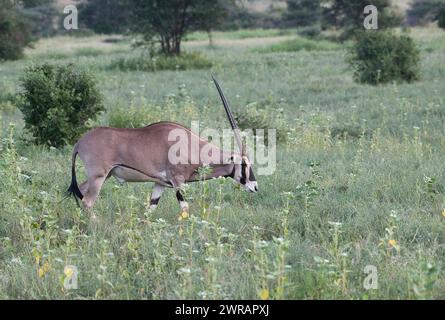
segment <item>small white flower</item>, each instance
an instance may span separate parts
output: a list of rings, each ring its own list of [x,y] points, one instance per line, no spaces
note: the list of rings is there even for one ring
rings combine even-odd
[[[189,274],[191,273],[191,269],[189,268],[181,268],[177,270],[177,273],[180,274]]]

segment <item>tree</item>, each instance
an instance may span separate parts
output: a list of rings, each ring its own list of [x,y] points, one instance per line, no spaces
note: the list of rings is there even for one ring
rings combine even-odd
[[[109,34],[116,33],[121,33],[125,32],[129,29],[130,19],[132,8],[132,0],[90,0],[80,5],[79,12],[80,23],[97,33]]]
[[[55,24],[54,22],[58,15],[57,11],[54,6],[54,0],[23,0],[19,3],[21,3],[20,11],[23,15],[25,19],[29,22],[33,36],[37,37],[54,35],[56,32]]]
[[[159,44],[161,53],[168,55],[179,55],[181,52],[181,42],[183,37],[190,31],[201,27],[212,23],[205,16],[204,12],[214,17],[224,13],[219,11],[222,7],[214,5],[214,2],[219,0],[210,1],[206,0],[132,0],[134,6],[133,15],[133,19],[134,23],[133,30],[137,33],[143,36],[142,44],[149,45],[153,50],[155,45]]]
[[[410,8],[407,12],[407,18],[408,24],[413,25],[423,25],[428,23],[437,21],[440,28],[445,28],[445,0],[415,0]]]
[[[284,14],[284,18],[288,26],[292,27],[311,26],[321,23],[320,22],[322,10],[321,4],[321,0],[287,0],[287,12]]]
[[[323,19],[324,23],[334,26],[335,28],[343,30],[342,37],[343,39],[348,38],[358,30],[363,29],[363,22],[365,17],[364,8],[368,5],[374,5],[378,11],[378,28],[383,29],[397,26],[401,21],[401,17],[397,16],[391,9],[391,0],[330,0],[324,5]]]
[[[30,44],[32,40],[31,25],[26,20],[20,11],[15,1],[11,0],[0,0],[0,60],[15,60],[22,57],[24,48]]]
[[[224,4],[222,0],[215,1],[201,2],[196,8],[196,22],[193,27],[196,30],[200,30],[204,31],[208,34],[209,40],[209,45],[212,46],[213,44],[212,34],[212,30],[222,25],[227,18],[228,14],[227,6],[233,4],[233,1],[227,0]]]
[[[442,7],[437,16],[438,24],[439,27],[443,29],[445,29],[445,7]]]

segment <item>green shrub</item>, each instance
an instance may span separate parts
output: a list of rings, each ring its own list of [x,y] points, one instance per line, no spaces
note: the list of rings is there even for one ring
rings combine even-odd
[[[298,35],[300,35],[300,36],[312,39],[318,37],[321,33],[321,27],[317,25],[313,25],[315,26],[309,26],[300,28],[298,31]]]
[[[95,118],[98,113],[103,110],[102,97],[92,76],[88,73],[71,64],[66,66],[60,65],[43,64],[28,68],[21,80],[21,85],[23,89],[18,107],[23,112],[26,127],[34,137],[36,143],[54,146],[61,146],[67,143],[73,143],[87,129],[86,124],[87,120]]]
[[[360,32],[356,36],[356,41],[353,47],[351,47],[348,61],[354,72],[354,76],[355,80],[361,83],[367,83],[371,84],[386,83],[392,81],[404,81],[411,82],[419,79],[420,72],[419,51],[413,40],[409,37],[404,35],[398,36],[389,32],[377,31]]]
[[[120,58],[111,62],[111,64],[107,67],[110,69],[117,69],[123,71],[143,71],[154,72],[164,70],[181,70],[202,69],[206,69],[212,67],[212,62],[200,54],[198,53],[184,53],[179,56],[166,56],[162,55],[154,56],[150,56],[142,55],[138,57],[124,58]]]
[[[247,105],[242,111],[234,111],[234,117],[236,122],[241,130],[247,130],[251,129],[256,137],[258,129],[263,129],[265,137],[265,143],[268,143],[267,129],[276,129],[276,138],[278,142],[285,142],[287,137],[287,132],[286,125],[283,120],[282,109],[276,110],[273,111],[261,108],[255,103]],[[272,118],[271,114],[276,115]]]
[[[143,127],[156,122],[160,121],[161,119],[157,114],[159,112],[154,112],[157,107],[151,106],[147,107],[139,106],[132,106],[126,107],[118,106],[111,109],[107,114],[107,125],[111,127],[120,128],[138,128]]]
[[[8,88],[6,86],[0,85],[0,112],[4,111],[5,112],[11,112],[15,109],[17,100],[16,94],[14,93]]]

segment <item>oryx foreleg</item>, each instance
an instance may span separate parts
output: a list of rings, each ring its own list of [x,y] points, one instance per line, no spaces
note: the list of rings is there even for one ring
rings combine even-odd
[[[185,180],[183,176],[179,175],[180,176],[175,176],[171,181],[171,183],[176,192],[176,196],[179,203],[181,207],[182,211],[188,213],[189,211],[189,206],[182,194],[181,189],[185,182]]]
[[[180,190],[176,190],[176,196],[179,203],[181,207],[183,213],[184,212],[189,212],[189,206],[187,202],[185,200]]]
[[[161,196],[165,188],[166,187],[156,183],[155,182],[154,187],[151,196],[149,208],[150,211],[154,210],[157,206]]]

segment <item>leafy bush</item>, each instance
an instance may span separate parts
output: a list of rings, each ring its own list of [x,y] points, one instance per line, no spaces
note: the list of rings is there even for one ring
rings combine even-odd
[[[310,26],[304,27],[298,30],[298,33],[300,36],[312,39],[318,37],[321,33],[321,27],[317,25],[313,25],[315,26]]]
[[[287,137],[287,132],[286,125],[283,120],[282,109],[275,110],[275,118],[271,117],[271,111],[261,108],[259,108],[257,104],[253,103],[248,105],[241,111],[234,111],[234,117],[236,122],[241,130],[247,130],[251,129],[256,137],[258,129],[263,129],[265,137],[265,143],[268,143],[267,129],[276,129],[276,138],[278,142],[285,142]]]
[[[141,106],[135,106],[125,107],[119,106],[111,109],[107,114],[107,125],[111,127],[120,128],[138,128],[143,127],[161,120],[157,112],[153,112],[155,108],[154,106],[147,107]]]
[[[357,34],[355,44],[350,50],[349,62],[354,71],[354,77],[356,81],[363,83],[375,84],[388,82],[397,80],[411,82],[419,79],[420,72],[419,57],[419,51],[412,39],[406,35],[398,36],[389,32],[373,31],[366,31]]]
[[[9,88],[3,85],[0,85],[0,111],[10,112],[14,110],[16,105],[17,99],[16,94]]]
[[[28,68],[21,80],[21,85],[23,89],[18,107],[22,111],[27,128],[33,136],[36,143],[54,146],[61,146],[67,143],[72,143],[87,129],[86,124],[87,120],[95,118],[98,113],[103,110],[102,97],[92,76],[88,73],[79,69],[72,64],[66,66],[58,65],[44,64]]]
[[[168,56],[160,55],[152,56],[142,55],[138,57],[124,58],[120,58],[111,62],[111,64],[107,67],[110,69],[117,69],[123,71],[143,71],[154,72],[162,70],[179,70],[202,69],[206,69],[212,67],[212,62],[200,54],[195,52],[193,53],[184,53],[179,56]]]

